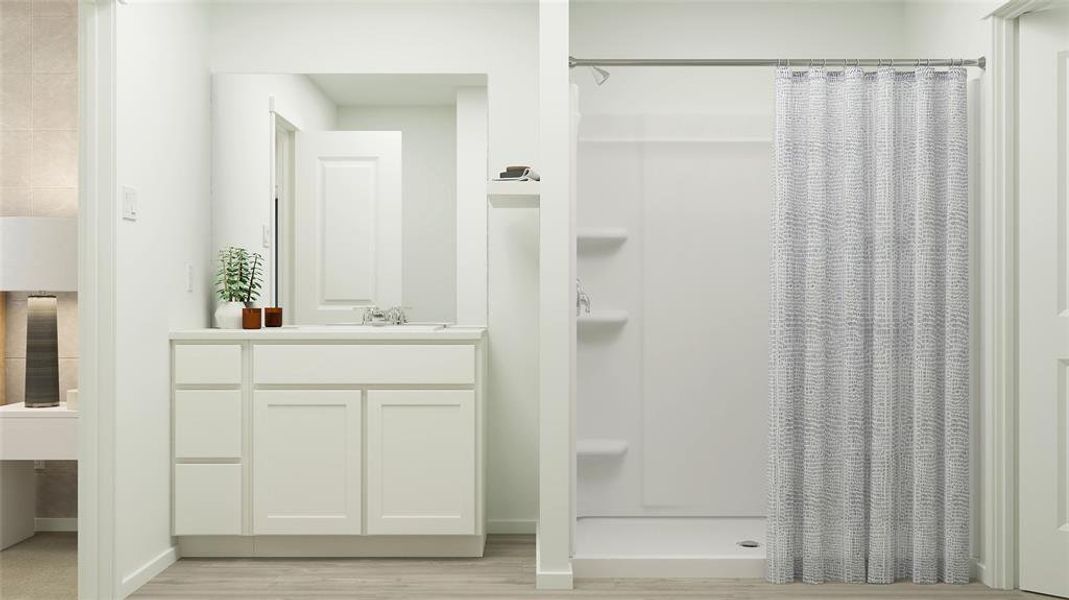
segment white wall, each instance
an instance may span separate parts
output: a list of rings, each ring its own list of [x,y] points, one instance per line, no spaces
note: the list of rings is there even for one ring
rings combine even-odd
[[[270,111],[272,101],[275,111],[300,130],[315,131],[336,129],[337,108],[307,76],[286,74],[217,74],[212,79],[212,206],[213,256],[226,246],[238,246],[263,255],[271,263],[274,249],[262,247],[263,226],[272,226],[274,198],[271,175],[274,156],[271,149],[274,132]],[[273,281],[268,267],[261,298],[261,306],[272,305]]]
[[[117,232],[116,315],[116,445],[115,575],[124,595],[173,559],[170,531],[170,411],[168,331],[172,328],[205,327],[208,323],[210,290],[209,79],[205,52],[206,20],[202,5],[128,5],[117,7],[117,87],[116,92],[117,184],[135,188],[139,196],[138,221],[120,221]],[[193,291],[186,289],[186,264],[194,266]]]
[[[493,171],[507,164],[538,164],[538,68],[537,45],[538,7],[534,0],[509,2],[478,1],[426,2],[319,3],[312,11],[307,3],[219,3],[211,5],[210,66],[215,73],[485,73],[488,77],[490,164]],[[537,251],[530,253],[530,243],[537,243],[538,217],[530,211],[492,210],[489,217],[490,244],[502,251],[490,255],[488,456],[490,461],[487,485],[489,526],[532,531],[537,512],[538,294],[527,293],[537,282]]]
[[[456,222],[457,213],[456,160],[456,105],[439,106],[349,106],[339,108],[337,129],[373,131],[388,130],[402,131],[402,184],[403,206],[402,227],[403,263],[403,301],[409,320],[413,322],[456,322],[457,257]]]

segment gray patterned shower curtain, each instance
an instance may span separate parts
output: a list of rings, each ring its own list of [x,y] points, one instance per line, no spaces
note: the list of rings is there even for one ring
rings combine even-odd
[[[906,578],[921,582],[968,582],[970,550],[969,415],[970,393],[966,76],[964,68],[942,70],[924,67],[908,72],[883,67],[875,72],[780,69],[776,83],[775,168],[776,199],[772,222],[770,341],[770,429],[767,576],[770,581],[884,583]]]

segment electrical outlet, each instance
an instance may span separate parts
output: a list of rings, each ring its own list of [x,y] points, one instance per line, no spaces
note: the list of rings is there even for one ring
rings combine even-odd
[[[122,186],[122,219],[130,221],[136,221],[138,217],[138,194],[136,189],[128,186]]]

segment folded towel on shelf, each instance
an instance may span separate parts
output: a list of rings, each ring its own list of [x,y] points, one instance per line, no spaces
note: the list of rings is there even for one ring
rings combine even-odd
[[[541,176],[529,166],[508,166],[505,171],[501,172],[498,178],[495,178],[496,181],[539,181]]]

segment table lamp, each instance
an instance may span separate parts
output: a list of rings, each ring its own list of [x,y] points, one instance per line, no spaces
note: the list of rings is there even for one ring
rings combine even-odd
[[[60,401],[59,382],[56,292],[77,291],[77,259],[78,241],[77,218],[25,217],[2,217],[0,221],[0,291],[28,292],[25,385],[25,405],[30,408],[58,406]]]

